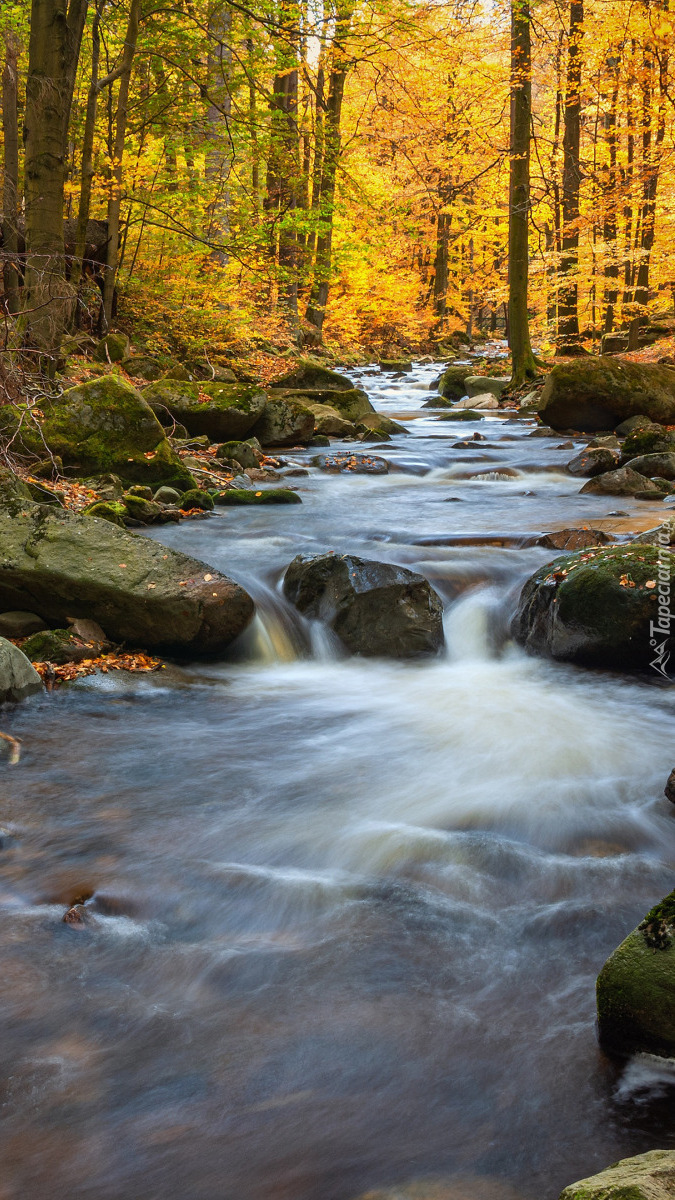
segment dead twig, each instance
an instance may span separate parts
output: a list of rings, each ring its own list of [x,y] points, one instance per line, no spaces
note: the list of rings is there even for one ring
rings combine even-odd
[[[10,744],[10,748],[8,762],[9,765],[15,765],[20,761],[21,749],[21,740],[5,733],[0,732],[0,738]]]

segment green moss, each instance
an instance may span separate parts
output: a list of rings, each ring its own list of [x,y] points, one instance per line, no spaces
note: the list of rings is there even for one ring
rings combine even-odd
[[[245,489],[230,489],[216,496],[216,503],[224,506],[241,505],[297,504],[301,503],[301,498],[297,493],[289,489],[271,489],[264,491],[256,491]]]
[[[120,501],[98,501],[83,510],[84,515],[96,517],[106,520],[120,527],[124,527],[127,510],[124,504]]]
[[[87,651],[81,640],[75,637],[70,630],[56,629],[37,633],[28,638],[22,645],[22,651],[31,662],[51,662],[57,664],[61,664],[71,661],[75,658],[86,657]]]
[[[622,464],[629,462],[634,458],[654,453],[667,453],[675,450],[675,434],[669,432],[660,425],[654,425],[635,431],[628,436],[623,445],[620,460]]]
[[[653,949],[668,949],[672,944],[675,931],[675,889],[667,897],[652,908],[638,927],[642,933],[648,945]]]
[[[198,508],[208,512],[213,509],[214,503],[213,499],[209,493],[195,488],[186,491],[181,498],[180,507],[183,511]]]

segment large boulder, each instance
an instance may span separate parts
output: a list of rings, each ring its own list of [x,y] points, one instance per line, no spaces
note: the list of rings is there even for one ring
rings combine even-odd
[[[313,389],[283,389],[276,387],[271,392],[271,400],[282,398],[291,403],[307,407],[313,404],[321,404],[328,405],[335,409],[343,419],[352,422],[362,421],[366,416],[375,412],[364,390],[352,387],[347,390]]]
[[[654,453],[670,453],[675,451],[675,433],[666,430],[663,426],[655,423],[630,431],[623,444],[621,455],[621,461],[622,465],[637,457],[644,456]]]
[[[98,621],[112,640],[143,647],[198,655],[219,653],[246,628],[255,610],[251,598],[238,584],[195,559],[93,517],[34,506],[30,510],[13,515],[0,510],[0,609],[32,611],[49,623],[67,625],[71,617],[84,617]]]
[[[314,433],[337,437],[349,435],[353,430],[353,424],[342,417],[340,413],[334,406],[313,402],[307,402],[306,407],[313,413],[315,420]]]
[[[628,468],[640,474],[651,478],[656,477],[670,481],[675,480],[675,452],[666,452],[662,453],[652,453],[643,455],[630,460],[627,464]]]
[[[6,437],[14,436],[14,447],[44,457],[45,445],[68,466],[83,474],[114,473],[128,481],[186,487],[193,483],[192,477],[168,443],[164,430],[140,392],[119,376],[111,374],[88,381],[66,391],[59,397],[42,399],[39,410],[22,405],[6,405],[0,408],[0,432]]]
[[[662,491],[649,477],[642,475],[627,465],[615,470],[611,470],[591,478],[582,488],[580,494],[600,494],[617,496],[626,495],[638,495],[652,493],[658,494]]]
[[[465,380],[466,388],[469,397],[476,397],[490,393],[498,398],[508,386],[510,382],[510,377],[493,377],[477,375],[468,375]]]
[[[191,436],[206,435],[212,441],[220,442],[244,438],[250,434],[265,408],[269,395],[258,386],[215,382],[192,382],[165,378],[143,388],[143,396],[164,425],[177,422],[184,426]]]
[[[573,429],[589,432],[612,429],[631,416],[645,414],[655,421],[667,424],[675,423],[675,368],[660,364],[628,361],[613,357],[604,356],[597,358],[572,359],[556,365],[548,376],[539,397],[537,408],[543,420],[557,430]]]
[[[444,643],[442,601],[425,578],[403,567],[348,555],[297,556],[287,569],[283,586],[286,597],[307,617],[321,620],[331,627],[347,650],[358,655],[408,659],[436,654]]]
[[[598,977],[596,988],[599,1036],[603,1047],[620,1054],[647,1052],[670,1057],[675,1056],[675,890],[651,910],[640,924],[621,944],[608,959]]]
[[[295,367],[270,385],[274,389],[337,391],[345,391],[352,390],[354,385],[348,378],[310,359],[300,360]]]
[[[472,369],[471,365],[450,365],[442,374],[437,385],[440,396],[448,400],[458,400],[468,393],[465,384],[467,377],[471,375]],[[434,401],[429,401],[427,405],[432,405]]]
[[[314,435],[315,419],[314,413],[305,405],[302,398],[292,394],[271,394],[251,431],[262,446],[289,446],[308,443]]]
[[[610,449],[603,447],[590,447],[584,449],[567,464],[567,470],[573,475],[580,477],[590,477],[610,471],[617,466],[618,454]]]
[[[617,1162],[595,1175],[581,1180],[569,1186],[561,1193],[560,1200],[671,1200],[675,1194],[675,1150],[654,1150]]]
[[[94,359],[103,362],[119,362],[131,355],[131,345],[128,337],[125,333],[111,331],[98,342],[94,352]]]
[[[43,685],[39,675],[27,657],[20,649],[4,638],[0,637],[0,702],[11,701],[20,701],[43,690]]]
[[[659,588],[665,596],[670,588],[675,593],[675,555],[665,548],[642,544],[591,549],[559,557],[538,570],[524,585],[511,626],[514,638],[529,651],[559,660],[619,670],[637,669],[648,670],[655,655],[654,640],[665,641],[667,650],[675,647],[675,636],[657,629],[660,615]]]

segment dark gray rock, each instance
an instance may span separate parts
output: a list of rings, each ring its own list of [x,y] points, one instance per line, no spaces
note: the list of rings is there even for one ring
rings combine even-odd
[[[433,655],[444,645],[442,601],[425,578],[405,568],[349,555],[325,554],[311,557],[299,556],[289,565],[284,580],[284,595],[305,615],[328,624],[352,654],[407,659]]]
[[[580,477],[592,477],[613,470],[618,462],[619,453],[603,447],[596,448],[586,448],[574,457],[567,465],[567,470],[573,475]]]

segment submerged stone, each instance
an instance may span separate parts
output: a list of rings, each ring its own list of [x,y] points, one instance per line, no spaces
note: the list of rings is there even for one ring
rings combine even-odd
[[[639,925],[610,956],[599,974],[596,987],[599,1037],[602,1045],[613,1052],[627,1055],[639,1052],[646,1052],[669,1057],[675,1056],[675,890],[651,910]]]

